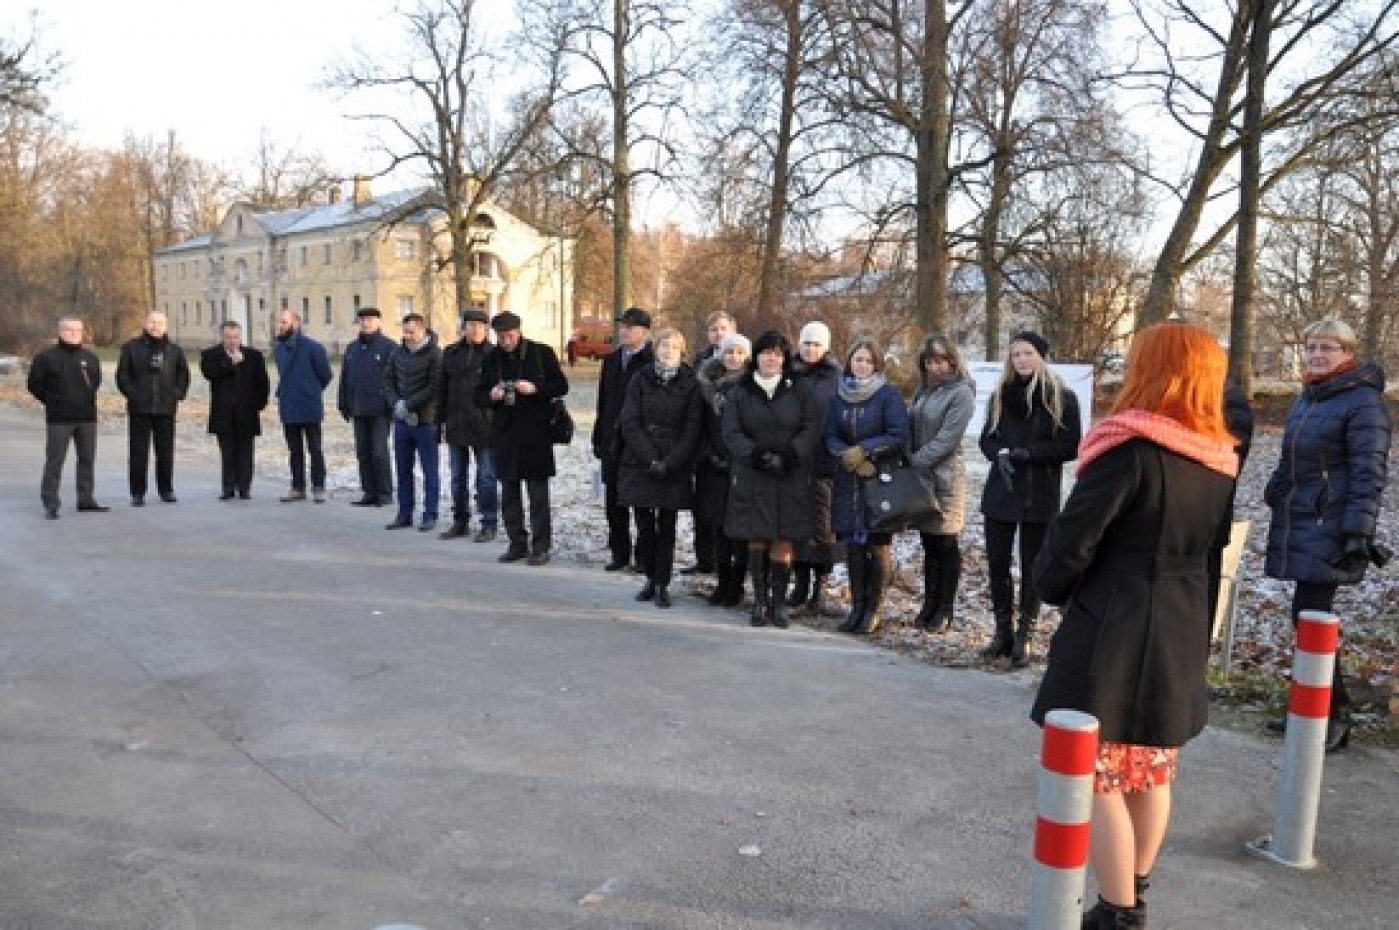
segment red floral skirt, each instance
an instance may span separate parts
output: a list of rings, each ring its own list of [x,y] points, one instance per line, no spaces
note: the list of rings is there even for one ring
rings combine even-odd
[[[1178,749],[1135,745],[1123,743],[1103,742],[1100,746],[1096,762],[1094,786],[1095,793],[1136,793],[1171,784],[1176,777]]]

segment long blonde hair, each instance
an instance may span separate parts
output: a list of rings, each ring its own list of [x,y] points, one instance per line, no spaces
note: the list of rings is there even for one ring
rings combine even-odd
[[[1050,369],[1046,360],[1041,356],[1037,369],[1030,377],[1026,392],[1026,415],[1032,414],[1037,396],[1040,403],[1050,415],[1056,429],[1064,429],[1064,396],[1068,389],[1062,379]],[[1017,378],[1009,352],[1004,362],[1002,376],[995,391],[991,394],[988,413],[992,431],[998,429],[1003,411],[1003,397],[1006,390]]]

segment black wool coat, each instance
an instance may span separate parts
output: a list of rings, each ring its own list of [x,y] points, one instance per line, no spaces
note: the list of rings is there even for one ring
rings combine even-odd
[[[1234,484],[1233,478],[1143,439],[1133,439],[1105,453],[1082,469],[1063,511],[1051,523],[1033,569],[1036,585],[1046,601],[1063,607],[1063,619],[1050,644],[1047,667],[1031,715],[1041,725],[1049,709],[1073,709],[1097,716],[1102,740],[1160,747],[1179,747],[1200,732],[1206,723],[1208,696],[1205,676],[1208,657],[1207,555]]]
[[[616,480],[620,454],[621,438],[616,426],[627,397],[627,387],[633,375],[650,367],[654,362],[653,348],[649,342],[629,359],[626,365],[622,365],[622,350],[619,348],[604,358],[599,376],[594,424],[591,437],[593,455],[601,461],[604,481],[611,483]]]
[[[570,387],[553,349],[545,344],[523,339],[512,353],[497,347],[483,362],[480,382],[474,391],[477,404],[492,411],[490,439],[497,475],[502,480],[518,481],[543,480],[555,476],[556,469],[549,424],[553,399],[566,396]],[[515,404],[491,400],[491,389],[504,381],[529,380],[539,388],[534,395],[515,394]]]
[[[1059,510],[1062,494],[1062,472],[1064,463],[1075,460],[1081,436],[1080,412],[1076,394],[1065,388],[1062,425],[1057,427],[1049,412],[1037,401],[1027,415],[1023,385],[1016,381],[1005,388],[1007,395],[998,424],[993,429],[989,412],[980,437],[980,449],[993,466],[983,488],[981,511],[986,518],[1003,522],[1047,523]],[[1031,454],[1028,462],[1016,465],[1012,486],[1008,487],[994,466],[1001,449],[1025,449]]]
[[[722,421],[723,438],[729,453],[731,471],[724,534],[734,539],[804,541],[815,533],[812,457],[821,437],[822,418],[810,393],[789,375],[784,375],[771,399],[754,380],[751,370],[729,394]],[[783,458],[785,466],[781,475],[758,469],[756,462],[762,452],[776,452]]]
[[[722,435],[722,416],[730,393],[740,381],[747,377],[747,368],[732,372],[727,371],[720,359],[710,359],[701,366],[700,386],[703,403],[702,432],[699,450],[697,455],[695,517],[698,522],[708,525],[721,527],[725,520],[732,462]]]
[[[265,357],[259,350],[246,346],[242,347],[243,361],[236,366],[220,344],[201,351],[200,371],[210,384],[210,397],[208,421],[208,432],[217,435],[257,436],[261,434],[260,413],[269,405],[270,383]]]
[[[627,397],[617,424],[624,443],[618,473],[618,503],[629,507],[688,511],[693,505],[694,465],[702,428],[702,402],[698,378],[688,365],[683,365],[669,381],[662,381],[653,367],[636,373],[628,385]],[[648,466],[655,461],[663,462],[666,468],[664,476],[657,477],[648,473]]]
[[[35,355],[31,363],[27,379],[27,390],[44,406],[46,422],[57,424],[95,422],[97,418],[96,397],[102,381],[101,363],[97,355],[85,348],[60,342]]]

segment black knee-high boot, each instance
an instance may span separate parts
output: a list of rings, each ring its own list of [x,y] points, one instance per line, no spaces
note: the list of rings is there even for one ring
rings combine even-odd
[[[923,602],[915,621],[915,628],[933,631],[933,626],[942,598],[940,587],[941,571],[940,550],[935,547],[934,537],[924,534],[923,539],[924,556],[923,563]]]
[[[853,633],[863,622],[867,602],[866,579],[866,551],[864,547],[851,544],[847,548],[847,563],[851,604],[850,610],[845,620],[838,628],[839,632]]]
[[[793,585],[790,596],[785,601],[787,607],[803,607],[809,595],[812,576],[812,564],[804,561],[797,561],[790,564]]]
[[[770,591],[769,597],[771,623],[778,628],[787,628],[789,624],[788,604],[786,594],[790,575],[792,571],[792,564],[787,562],[774,561],[770,563],[769,574]]]
[[[892,578],[892,556],[891,549],[888,545],[872,546],[867,549],[867,561],[865,583],[867,598],[865,610],[860,626],[856,628],[856,633],[873,634],[879,630],[882,623],[881,610],[884,597]]]
[[[766,550],[749,549],[748,568],[753,584],[753,603],[750,613],[750,622],[752,626],[765,626],[768,622],[767,618],[768,580],[767,576],[768,559]]]

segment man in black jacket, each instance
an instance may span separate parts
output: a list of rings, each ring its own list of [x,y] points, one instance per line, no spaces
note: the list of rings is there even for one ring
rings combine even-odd
[[[619,571],[628,567],[632,554],[629,510],[617,502],[618,465],[622,446],[616,425],[626,398],[627,386],[633,374],[653,364],[654,356],[649,340],[651,317],[645,310],[632,306],[619,317],[619,348],[604,359],[598,383],[596,413],[592,435],[592,452],[600,462],[605,494],[604,502],[611,560],[605,567],[606,571]],[[638,564],[643,573],[648,566]]]
[[[391,357],[385,379],[385,396],[394,418],[394,447],[397,482],[398,513],[386,529],[398,529],[412,526],[415,494],[414,463],[416,458],[423,472],[424,484],[423,514],[418,530],[428,532],[436,528],[440,490],[438,444],[438,410],[442,357],[435,334],[428,330],[425,317],[413,312],[404,318],[402,324],[403,340]]]
[[[143,506],[147,487],[149,454],[153,444],[155,450],[157,491],[162,502],[175,503],[173,475],[176,408],[187,394],[191,375],[181,346],[167,338],[167,316],[158,310],[147,314],[143,334],[124,344],[120,354],[116,376],[118,389],[127,401],[129,428],[129,485],[132,506]]]
[[[467,536],[471,514],[469,469],[473,456],[476,464],[475,494],[480,526],[473,541],[483,543],[496,539],[499,514],[498,486],[490,443],[491,411],[475,404],[474,392],[480,382],[483,363],[493,348],[488,339],[489,317],[484,311],[473,308],[464,314],[460,339],[444,350],[439,405],[445,427],[445,438],[449,449],[453,522],[439,537],[446,540]]]
[[[389,453],[389,439],[391,428],[391,412],[384,396],[384,375],[397,344],[381,332],[382,314],[376,307],[362,307],[356,312],[360,330],[358,338],[347,346],[342,362],[337,402],[338,409],[343,418],[352,424],[362,495],[351,503],[356,506],[385,506],[393,502],[392,460]]]
[[[46,459],[41,482],[41,499],[47,520],[58,520],[60,503],[59,492],[62,470],[70,440],[74,443],[78,460],[76,471],[77,510],[81,512],[105,512],[110,509],[94,499],[94,471],[97,421],[95,400],[102,378],[100,362],[96,355],[82,347],[84,324],[75,318],[62,318],[58,324],[58,341],[54,346],[35,356],[28,375],[27,389],[45,408],[47,434]]]

